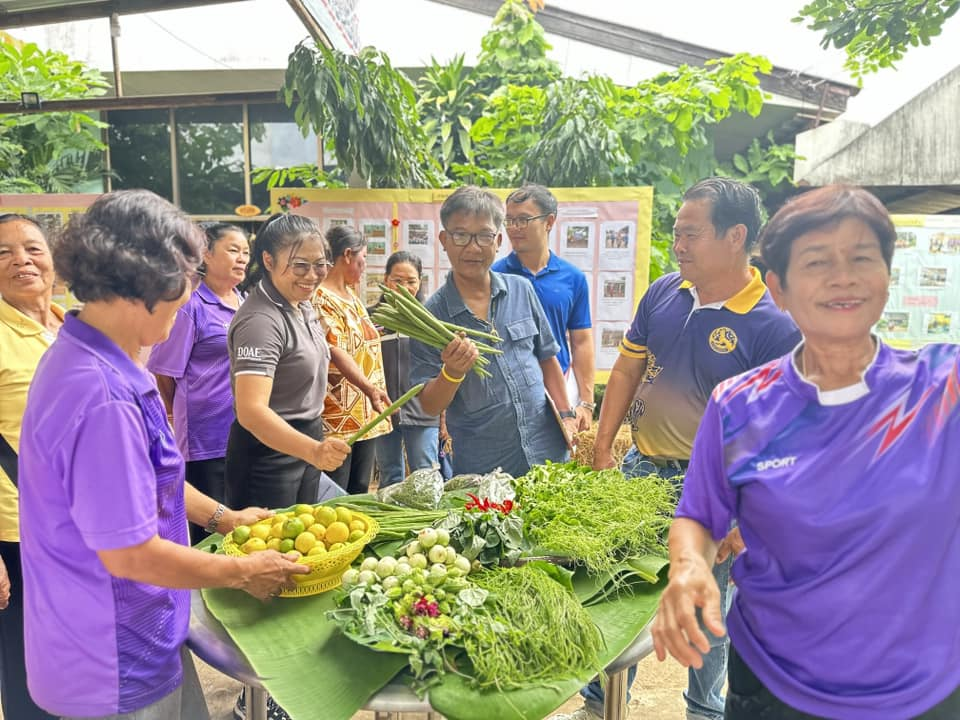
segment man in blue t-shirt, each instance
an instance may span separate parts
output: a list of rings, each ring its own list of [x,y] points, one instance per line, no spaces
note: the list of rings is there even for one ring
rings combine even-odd
[[[535,184],[525,184],[507,197],[504,224],[513,249],[510,255],[494,263],[491,270],[525,277],[530,281],[546,314],[553,334],[560,347],[557,358],[566,377],[570,402],[577,414],[577,431],[589,430],[592,421],[595,363],[589,289],[585,275],[580,269],[557,256],[548,248],[548,236],[557,218],[557,200],[547,187]]]
[[[714,387],[724,380],[786,354],[800,342],[800,334],[791,318],[779,310],[749,258],[761,225],[760,201],[756,189],[729,178],[708,178],[686,191],[674,225],[674,250],[681,271],[662,276],[649,287],[622,342],[605,391],[594,449],[594,468],[615,467],[612,448],[617,431],[629,413],[635,443],[622,466],[629,477],[654,473],[667,477],[681,476],[686,470],[696,430]],[[723,720],[727,646],[726,638],[711,637],[711,650],[700,669],[690,669],[686,698],[687,720]],[[582,691],[586,706],[567,718],[585,720],[602,715],[604,695],[596,681]],[[722,550],[713,572],[722,591],[721,607],[726,609],[730,561],[728,550]],[[631,667],[630,684],[636,671]]]

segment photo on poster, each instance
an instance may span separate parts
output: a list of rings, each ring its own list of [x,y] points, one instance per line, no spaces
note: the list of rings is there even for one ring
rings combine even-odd
[[[936,288],[945,288],[947,284],[947,278],[948,272],[946,267],[925,267],[920,267],[918,283],[919,287]]]
[[[433,264],[434,259],[435,245],[438,241],[435,235],[434,220],[403,221],[402,234],[404,242],[400,244],[408,251],[416,255],[425,263]]]
[[[937,232],[930,236],[929,243],[929,252],[932,254],[960,254],[960,233]]]
[[[877,330],[884,333],[904,333],[908,331],[909,327],[909,312],[890,311],[883,313],[881,318],[877,325]]]
[[[36,220],[43,230],[44,234],[47,238],[54,238],[59,235],[63,227],[63,215],[58,212],[39,212],[33,216]]]
[[[602,320],[619,320],[631,317],[633,292],[633,274],[629,271],[621,271],[619,272],[602,272],[597,274],[597,299],[596,316]]]
[[[382,292],[379,286],[383,281],[383,275],[377,270],[369,270],[365,273],[364,288],[364,293],[362,297],[367,307],[374,305],[379,302]]]
[[[896,232],[895,249],[908,249],[915,248],[917,244],[917,235],[915,232],[906,230],[897,230]]]
[[[627,270],[632,269],[635,255],[636,222],[621,220],[601,223],[599,246],[599,264],[601,268],[613,270]]]
[[[943,312],[934,312],[930,313],[925,313],[923,325],[925,333],[929,336],[947,336],[951,334],[953,327],[953,313]]]
[[[367,244],[367,262],[381,265],[385,264],[390,244],[389,238],[390,226],[389,222],[384,220],[362,220],[360,230]]]
[[[353,222],[352,218],[336,217],[328,216],[325,217],[323,226],[324,230],[328,230],[333,227],[338,226],[350,226]]]
[[[625,323],[597,322],[595,326],[595,334],[597,346],[596,361],[597,370],[611,369],[619,354],[619,347],[626,328]]]
[[[575,222],[562,223],[560,231],[560,256],[582,269],[590,269],[593,263],[596,223],[579,221]]]
[[[900,284],[901,268],[897,267],[892,267],[890,271],[890,286],[892,287],[901,285]]]

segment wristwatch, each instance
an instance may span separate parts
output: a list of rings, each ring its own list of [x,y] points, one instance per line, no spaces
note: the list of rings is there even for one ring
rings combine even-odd
[[[576,418],[576,414],[574,410],[565,410],[563,411],[559,411],[559,415],[561,419]]]
[[[596,403],[580,400],[578,405],[587,409],[592,412],[596,409]]]

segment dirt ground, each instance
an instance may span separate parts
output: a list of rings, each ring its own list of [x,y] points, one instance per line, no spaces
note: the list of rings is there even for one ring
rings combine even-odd
[[[633,698],[629,706],[629,717],[633,720],[683,720],[685,715],[682,692],[686,685],[686,670],[671,660],[660,663],[651,655],[641,661],[636,679],[631,691]],[[201,682],[204,688],[212,720],[232,720],[232,709],[241,685],[196,659]],[[574,696],[557,712],[571,712],[581,706],[579,696]],[[404,720],[426,720],[426,714],[404,713],[399,716]],[[353,720],[374,720],[373,712],[359,712]],[[319,717],[297,720],[325,720]]]

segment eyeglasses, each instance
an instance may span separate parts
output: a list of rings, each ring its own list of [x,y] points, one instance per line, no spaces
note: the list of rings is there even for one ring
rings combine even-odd
[[[322,260],[311,263],[300,261],[290,263],[288,267],[295,276],[302,277],[307,275],[311,268],[319,276],[325,275],[334,264],[326,260]]]
[[[524,216],[511,218],[511,217],[505,218],[504,225],[508,228],[526,228],[531,221],[547,217],[552,213],[545,213],[540,215],[529,217]]]
[[[456,246],[465,247],[472,241],[476,241],[477,245],[481,247],[487,247],[492,246],[497,237],[497,233],[487,232],[475,233],[471,233],[460,231],[447,231],[447,234]]]

